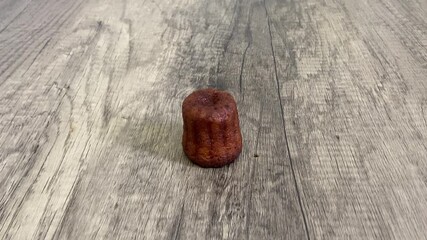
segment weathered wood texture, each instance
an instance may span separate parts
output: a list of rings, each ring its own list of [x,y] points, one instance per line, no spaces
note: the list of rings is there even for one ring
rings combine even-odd
[[[62,0],[2,0],[0,4],[0,239],[427,239],[427,1],[423,0],[334,0],[221,0],[217,1],[175,0],[72,1]],[[231,92],[238,102],[242,132],[244,137],[244,150],[236,163],[221,169],[201,169],[190,163],[184,156],[181,146],[182,123],[180,103],[194,89],[208,86],[217,87]]]

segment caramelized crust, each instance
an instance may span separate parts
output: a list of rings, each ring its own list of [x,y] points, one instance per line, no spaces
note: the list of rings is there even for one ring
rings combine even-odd
[[[239,155],[242,149],[242,138],[239,125],[239,121],[236,103],[234,99],[229,93],[210,88],[196,91],[189,95],[184,101],[182,105],[182,110],[184,125],[182,144],[185,153],[190,160],[201,167],[221,167],[234,161]]]

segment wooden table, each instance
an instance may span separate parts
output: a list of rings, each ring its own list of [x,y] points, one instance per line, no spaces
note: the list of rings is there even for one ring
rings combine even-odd
[[[99,1],[93,0],[1,0],[0,5],[0,239],[343,239],[427,239],[427,0],[421,0],[147,0]],[[182,126],[181,101],[193,90],[209,86],[224,89],[233,94],[238,104],[245,148],[236,163],[222,169],[202,169],[190,163],[183,154],[181,143]]]

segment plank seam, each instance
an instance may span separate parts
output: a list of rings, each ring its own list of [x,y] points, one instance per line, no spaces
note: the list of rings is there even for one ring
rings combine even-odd
[[[281,114],[283,128],[287,151],[290,164],[291,171],[293,178],[298,200],[299,206],[303,220],[306,236],[307,239],[310,240],[310,235],[308,230],[308,226],[304,209],[302,205],[302,199],[301,201],[300,191],[297,183],[296,176],[294,168],[293,161],[291,157],[287,134],[286,129],[286,124],[284,114],[282,99],[280,91],[280,86],[278,78],[276,59],[273,44],[273,39],[271,31],[271,28],[270,17],[267,9],[265,0],[263,0],[266,13],[268,29],[268,31],[270,38],[270,44],[272,53],[274,68],[275,78],[277,86],[277,93],[278,95]]]

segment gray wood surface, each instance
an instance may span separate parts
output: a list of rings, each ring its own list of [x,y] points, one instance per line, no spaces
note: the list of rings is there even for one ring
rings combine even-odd
[[[72,1],[64,0],[1,0],[0,5],[0,239],[427,239],[427,0],[422,0],[221,0],[217,1],[175,0]],[[184,156],[181,146],[182,122],[180,104],[192,90],[209,86],[224,89],[233,94],[238,104],[245,149],[236,163],[222,169],[202,169],[190,163]]]

